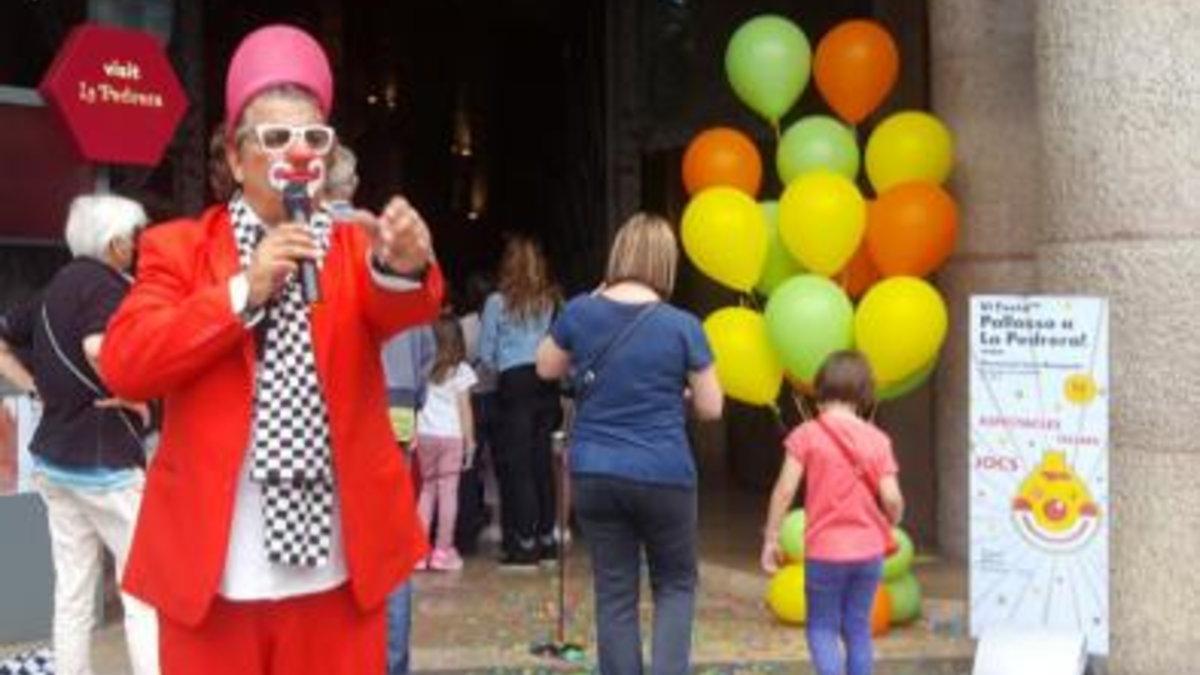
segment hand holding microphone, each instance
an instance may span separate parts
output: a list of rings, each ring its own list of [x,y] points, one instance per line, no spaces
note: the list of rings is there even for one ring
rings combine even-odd
[[[306,231],[312,209],[312,204],[307,187],[304,183],[296,182],[289,182],[283,192],[283,204],[293,222],[305,226]],[[299,259],[298,264],[302,298],[306,304],[311,304],[319,301],[321,297],[317,266],[313,259]]]
[[[270,229],[256,250],[247,273],[250,288],[249,305],[253,308],[261,307],[285,285],[290,275],[299,274],[304,292],[305,266],[312,268],[311,281],[317,281],[315,261],[319,259],[320,251],[305,222],[299,197],[292,197],[296,203],[289,203],[288,187],[285,191],[284,204],[295,222],[284,223]],[[421,215],[402,197],[394,197],[378,216],[364,210],[357,210],[349,220],[365,228],[371,236],[373,253],[378,260],[399,275],[419,275],[433,262],[433,252],[429,230]],[[305,191],[303,200],[309,200]]]
[[[291,275],[300,273],[301,261],[314,266],[320,254],[320,249],[307,227],[294,223],[282,223],[268,231],[256,249],[246,272],[249,290],[248,303],[250,308],[262,307],[283,288]]]

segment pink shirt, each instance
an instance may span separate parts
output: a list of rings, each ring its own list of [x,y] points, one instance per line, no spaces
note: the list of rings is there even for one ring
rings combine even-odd
[[[878,480],[898,472],[890,440],[885,433],[869,422],[841,415],[825,414],[820,418],[832,432],[839,435],[871,478],[876,488],[870,491],[865,481],[857,475],[843,452],[817,421],[806,422],[790,433],[785,442],[786,452],[804,467],[806,487],[806,558],[829,562],[863,561],[883,555],[887,544],[886,533],[890,527],[878,501]]]

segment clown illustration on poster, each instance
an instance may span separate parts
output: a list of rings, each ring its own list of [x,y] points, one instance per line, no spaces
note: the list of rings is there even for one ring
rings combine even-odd
[[[1108,421],[1108,301],[1098,298],[1035,296],[973,296],[970,319],[970,563],[972,636],[996,626],[1065,629],[1085,634],[1090,654],[1108,655],[1108,532],[1109,512]]]

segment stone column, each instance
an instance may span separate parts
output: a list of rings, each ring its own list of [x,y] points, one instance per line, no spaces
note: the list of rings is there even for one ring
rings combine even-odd
[[[1034,55],[1034,16],[1036,0],[931,0],[929,7],[932,111],[952,129],[957,141],[956,162],[949,189],[960,207],[960,231],[956,252],[936,278],[946,300],[950,315],[950,328],[935,382],[935,439],[937,450],[938,506],[938,540],[945,555],[965,561],[968,547],[968,335],[969,295],[980,293],[1026,293],[1036,288],[1035,249],[1041,218],[1040,208],[1039,143]]]
[[[1111,379],[1111,672],[1126,674],[1195,672],[1200,643],[1196,622],[1200,614],[1200,538],[1195,531],[1200,520],[1200,443],[1193,423],[1200,394],[1200,242],[1197,224],[1200,190],[1200,8],[1193,0],[1109,0],[1102,2],[1040,2],[1037,6],[1037,73],[1042,141],[1044,227],[1036,259],[1042,291],[1106,296],[1110,299]]]

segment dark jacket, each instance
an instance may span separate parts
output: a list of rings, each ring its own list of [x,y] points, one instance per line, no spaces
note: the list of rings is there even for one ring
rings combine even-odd
[[[43,403],[43,415],[30,444],[31,452],[49,463],[65,469],[102,467],[123,468],[144,465],[145,460],[141,437],[146,431],[139,416],[117,408],[96,408],[95,401],[112,396],[84,355],[82,343],[86,336],[103,333],[108,321],[129,290],[129,281],[110,266],[91,258],[76,258],[59,271],[38,297],[8,313],[0,323],[0,336],[22,354],[33,376]],[[101,389],[99,394],[81,380],[79,374]]]

